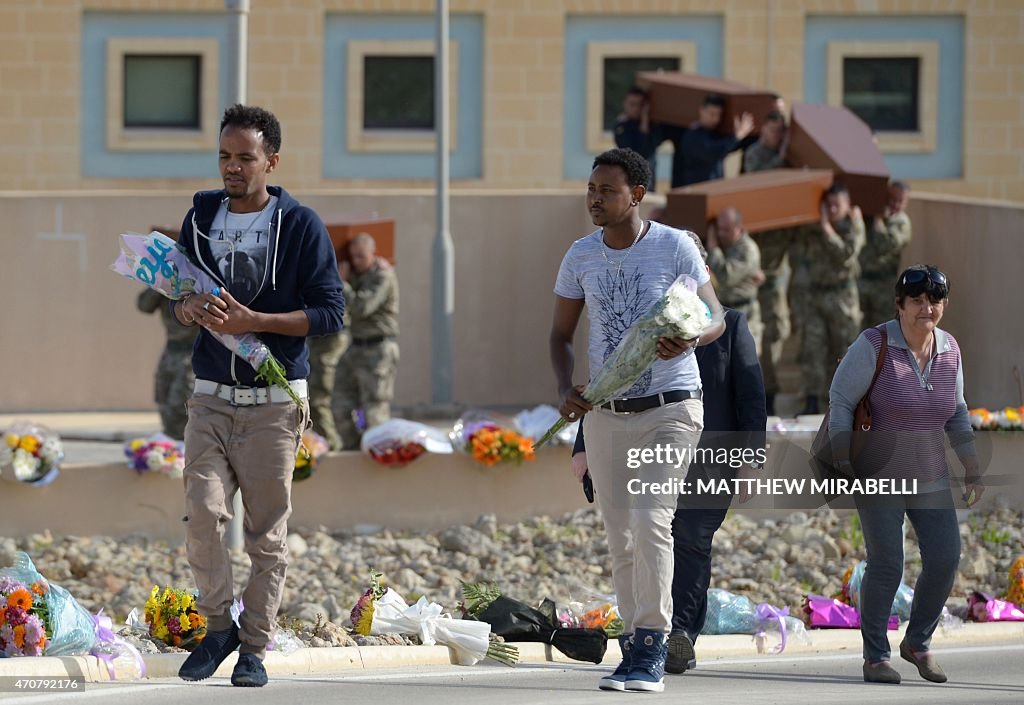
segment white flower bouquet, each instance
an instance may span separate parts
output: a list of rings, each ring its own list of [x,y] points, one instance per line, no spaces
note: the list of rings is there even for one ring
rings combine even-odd
[[[3,442],[0,446],[0,477],[10,480],[37,486],[49,485],[59,475],[59,466],[65,455],[60,438],[55,432],[45,427],[25,421],[17,421],[3,434]]]
[[[583,398],[595,407],[614,398],[615,394],[633,385],[656,359],[658,342],[661,338],[674,337],[689,340],[700,336],[712,321],[709,308],[696,294],[696,281],[685,275],[676,280],[661,299],[656,302],[647,313],[629,328],[603,366],[591,380],[582,393]],[[560,417],[535,446],[539,448],[552,439],[568,423]]]
[[[178,300],[191,293],[209,293],[218,294],[218,287],[211,277],[192,263],[171,238],[155,231],[147,235],[125,234],[120,235],[121,253],[110,268],[119,274],[144,284],[171,299]],[[291,388],[285,376],[285,370],[266,345],[254,334],[230,335],[209,331],[219,342],[249,363],[257,373],[257,377],[277,386],[286,391],[299,407],[303,408],[303,402]]]

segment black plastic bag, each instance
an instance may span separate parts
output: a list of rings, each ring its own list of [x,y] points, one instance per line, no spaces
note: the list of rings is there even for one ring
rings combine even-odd
[[[495,599],[478,617],[482,621],[489,622],[493,633],[501,637],[507,642],[537,642],[549,644],[571,659],[600,664],[607,649],[607,635],[603,630],[586,628],[562,628],[556,617],[554,602],[546,598],[538,609],[502,595]]]

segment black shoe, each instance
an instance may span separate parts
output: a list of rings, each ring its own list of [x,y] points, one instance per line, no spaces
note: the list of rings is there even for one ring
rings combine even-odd
[[[188,657],[179,670],[178,674],[181,679],[188,681],[198,681],[206,679],[212,676],[220,665],[240,644],[237,626],[233,624],[230,629],[221,631],[208,631],[203,640]]]
[[[685,632],[679,631],[672,631],[668,638],[668,652],[665,667],[666,673],[679,674],[696,667],[695,651],[693,642]]]
[[[816,415],[820,413],[819,408],[819,404],[817,396],[813,395],[807,395],[804,408],[800,413],[800,415]]]
[[[247,687],[261,687],[266,685],[268,681],[267,674],[262,662],[255,654],[247,653],[241,653],[235,666],[231,678],[232,686]]]

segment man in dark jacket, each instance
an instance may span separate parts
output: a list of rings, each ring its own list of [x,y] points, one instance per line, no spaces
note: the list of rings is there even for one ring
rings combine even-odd
[[[309,367],[305,338],[337,332],[342,326],[344,299],[331,241],[318,215],[292,198],[283,188],[266,185],[278,162],[281,139],[280,123],[271,113],[259,108],[236,105],[226,110],[221,123],[219,162],[225,189],[198,193],[181,229],[178,247],[220,285],[219,297],[209,293],[194,294],[171,304],[172,314],[180,325],[202,327],[193,352],[195,391],[188,403],[185,480],[187,553],[199,592],[197,610],[208,619],[207,636],[180,668],[179,677],[192,681],[207,679],[233,650],[241,649],[231,680],[236,686],[263,686],[268,680],[262,661],[275,624],[287,568],[287,520],[291,512],[290,489],[298,443],[309,418],[306,383]],[[229,611],[234,597],[230,554],[223,543],[235,493],[240,490],[244,500],[244,541],[252,565],[238,628],[234,625]],[[214,334],[256,334],[283,367],[293,393],[304,401],[300,408],[285,391],[256,378],[256,370],[214,338]]]
[[[647,161],[651,172],[651,177],[647,186],[647,192],[654,192],[656,184],[656,152],[662,140],[661,127],[650,120],[650,103],[647,92],[638,86],[632,86],[623,100],[623,110],[617,119],[613,131],[616,147],[633,149]]]
[[[690,128],[662,126],[665,137],[673,142],[674,150],[671,187],[675,188],[721,178],[724,174],[724,159],[731,152],[742,149],[747,144],[746,139],[753,131],[753,118],[748,112],[734,118],[733,134],[718,132],[725,106],[725,100],[719,94],[707,94],[699,111],[698,120]]]
[[[735,458],[737,450],[749,450],[746,457],[753,457],[765,448],[767,419],[763,381],[753,337],[742,313],[725,308],[726,332],[712,343],[695,349],[703,389],[704,427],[699,448],[727,452]],[[665,670],[670,673],[682,673],[696,665],[694,644],[703,627],[707,610],[707,591],[710,584],[713,536],[725,519],[732,496],[722,495],[680,495],[672,527],[674,551],[672,631],[669,636]],[[691,487],[696,487],[699,480],[735,478],[740,474],[748,477],[762,467],[744,467],[738,474],[735,465],[710,465],[694,460],[686,477]],[[585,443],[581,426],[573,451],[573,467],[578,479],[582,479],[586,471]],[[705,262],[708,254],[694,235]]]

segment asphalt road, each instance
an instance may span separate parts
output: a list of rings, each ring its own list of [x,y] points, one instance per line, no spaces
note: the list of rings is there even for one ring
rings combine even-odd
[[[367,703],[409,705],[585,705],[640,696],[633,693],[606,693],[596,690],[596,681],[607,669],[588,665],[524,665],[514,669],[488,665],[469,668],[447,667],[354,671],[347,674],[273,678],[265,689],[234,689],[227,679],[215,678],[198,685],[174,680],[156,680],[143,683],[87,684],[85,692],[62,694],[0,694],[0,705],[59,703],[99,703],[117,705],[168,705],[215,702],[219,705],[315,705]],[[646,703],[714,702],[753,705],[784,703],[788,705],[905,704],[912,703],[974,705],[1024,703],[1024,643],[935,650],[938,658],[951,682],[939,686],[921,680],[911,665],[898,659],[893,663],[905,679],[900,686],[865,684],[860,674],[861,659],[855,654],[743,658],[701,662],[698,669],[681,676],[669,676],[664,694],[643,696]]]

